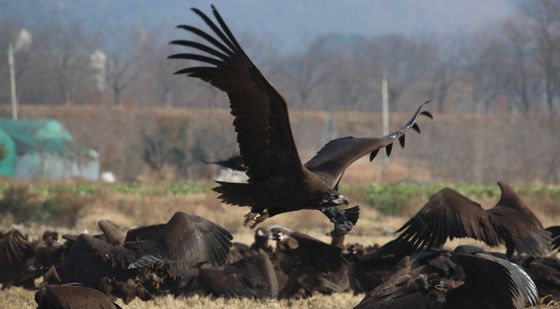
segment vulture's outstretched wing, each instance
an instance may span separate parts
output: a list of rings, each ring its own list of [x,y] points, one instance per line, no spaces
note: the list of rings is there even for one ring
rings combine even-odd
[[[446,296],[447,304],[446,308],[475,308],[485,304],[493,304],[492,308],[524,308],[526,305],[533,306],[538,303],[538,295],[535,284],[527,274],[518,266],[506,260],[489,255],[483,254],[471,255],[457,254],[452,257],[463,267],[465,275],[465,281],[463,285],[455,289],[449,291]]]
[[[500,182],[497,183],[501,191],[501,195],[500,199],[494,207],[488,210],[491,215],[490,217],[496,231],[501,238],[505,240],[506,245],[512,254],[514,249],[519,253],[524,253],[533,256],[542,256],[547,254],[550,249],[551,239],[549,233],[545,231],[541,223],[508,184]]]
[[[431,196],[427,204],[396,232],[400,234],[397,239],[408,241],[416,249],[435,247],[441,247],[448,239],[468,237],[483,241],[489,245],[494,246],[498,245],[500,241],[491,223],[488,213],[482,209],[480,205],[450,188],[445,188]]]
[[[551,234],[552,242],[552,249],[560,251],[560,226],[552,226],[545,229],[547,231]]]
[[[407,130],[412,128],[420,134],[420,129],[416,121],[419,115],[425,115],[432,119],[431,113],[421,110],[429,101],[420,105],[411,119],[398,130],[390,134],[383,137],[365,138],[348,137],[338,138],[330,141],[311,159],[305,165],[305,167],[317,174],[327,183],[334,185],[347,167],[357,160],[370,153],[370,161],[372,161],[380,150],[384,147],[388,156],[391,154],[393,144],[398,140],[403,148],[405,144],[405,138]]]
[[[170,272],[175,275],[188,271],[191,267],[202,263],[225,264],[227,260],[233,237],[229,232],[222,227],[204,218],[195,215],[191,215],[180,212],[176,212],[167,224],[154,234],[152,238],[143,242],[140,249],[143,255],[152,255],[156,256],[163,255],[172,262]]]
[[[231,113],[235,118],[233,123],[236,129],[241,156],[248,169],[249,182],[255,182],[273,176],[299,175],[302,171],[301,164],[293,138],[288,115],[287,105],[284,99],[266,79],[245,53],[216,9],[212,5],[212,11],[218,25],[198,9],[192,9],[207,25],[213,32],[213,36],[191,25],[181,25],[177,27],[196,35],[202,42],[198,42],[187,40],[177,40],[170,43],[192,48],[199,53],[184,53],[172,55],[168,58],[195,60],[204,63],[204,66],[189,67],[176,72],[201,79],[226,92],[230,100]]]

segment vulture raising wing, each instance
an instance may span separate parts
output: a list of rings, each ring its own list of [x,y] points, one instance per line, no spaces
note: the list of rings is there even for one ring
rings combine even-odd
[[[204,218],[195,215],[191,215],[181,212],[176,212],[167,224],[163,225],[161,229],[154,233],[151,239],[144,241],[140,246],[139,251],[149,255],[161,255],[172,261],[170,269],[170,274],[177,275],[187,271],[193,266],[203,263],[222,264],[226,263],[231,245],[232,235],[222,227]]]
[[[286,102],[248,57],[216,9],[212,5],[212,12],[216,22],[198,9],[192,9],[204,22],[213,33],[209,33],[190,25],[181,25],[177,27],[195,35],[199,40],[175,40],[170,43],[191,48],[195,53],[180,53],[168,57],[175,59],[184,59],[202,62],[202,66],[193,66],[180,70],[175,74],[182,74],[203,80],[227,93],[230,101],[230,106],[240,151],[240,158],[216,162],[223,166],[230,166],[238,170],[244,170],[248,177],[248,183],[238,183],[220,182],[214,190],[220,194],[219,198],[228,204],[240,206],[251,206],[251,211],[246,215],[245,224],[252,222],[253,227],[270,217],[281,213],[303,209],[319,209],[336,225],[332,235],[342,235],[350,231],[357,221],[360,209],[356,206],[348,210],[342,210],[337,207],[343,204],[348,205],[348,199],[339,193],[337,183],[346,167],[359,158],[369,153],[371,160],[381,148],[385,147],[388,155],[391,151],[392,145],[397,139],[404,146],[406,130],[410,128],[420,131],[416,121],[420,113],[430,117],[430,113],[422,110],[422,104],[409,122],[396,132],[381,138],[359,138],[347,137],[331,141],[309,162],[303,167],[298,154],[291,130]]]
[[[549,233],[545,231],[541,223],[508,184],[501,182],[497,182],[501,192],[501,196],[496,205],[487,211],[491,214],[491,219],[498,235],[506,244],[508,256],[511,256],[515,251],[533,256],[542,256],[548,254],[550,249],[551,239]]]
[[[426,205],[397,231],[399,240],[405,241],[418,249],[430,247],[441,247],[448,239],[468,237],[483,241],[490,246],[496,246],[500,244],[505,244],[507,248],[507,255],[511,257],[516,249],[519,254],[524,253],[534,256],[545,255],[551,242],[549,236],[533,213],[523,204],[521,200],[507,184],[498,182],[502,195],[496,206],[487,210],[482,209],[480,205],[457,192],[448,188],[443,189],[432,196]]]

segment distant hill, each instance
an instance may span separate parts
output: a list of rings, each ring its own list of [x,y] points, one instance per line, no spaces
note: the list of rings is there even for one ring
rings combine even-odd
[[[295,0],[273,1],[249,0],[238,1],[226,0],[213,0],[215,4],[236,33],[250,33],[260,36],[265,36],[277,41],[277,45],[284,51],[294,51],[299,49],[317,36],[335,33],[368,36],[389,33],[423,34],[440,33],[446,34],[478,28],[488,22],[497,21],[515,12],[514,0],[475,1],[469,0],[394,0],[390,1],[372,0],[349,0],[345,1],[327,0]],[[42,17],[53,18],[71,18],[81,20],[92,30],[103,31],[105,26],[115,24],[124,27],[147,27],[160,26],[171,29],[176,24],[186,22],[200,24],[197,18],[187,10],[194,5],[209,13],[209,1],[199,0],[169,0],[158,2],[147,0],[0,0],[0,17],[9,16],[23,20],[24,24],[39,21]]]

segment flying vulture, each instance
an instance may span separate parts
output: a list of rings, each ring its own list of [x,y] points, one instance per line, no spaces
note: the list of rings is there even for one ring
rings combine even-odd
[[[427,204],[396,232],[401,233],[397,238],[413,245],[416,249],[435,247],[440,247],[449,239],[470,237],[484,242],[490,246],[505,244],[507,251],[507,255],[510,259],[515,251],[532,256],[542,256],[547,254],[550,247],[551,240],[548,232],[544,230],[542,224],[523,202],[510,186],[502,182],[497,182],[501,192],[501,197],[493,208],[485,210],[477,203],[471,200],[452,189],[446,188],[432,195]]]
[[[311,160],[304,164],[300,160],[292,134],[286,101],[267,80],[246,54],[216,9],[212,5],[212,12],[217,23],[197,8],[192,9],[206,24],[211,29],[210,33],[190,25],[181,25],[177,27],[198,36],[196,40],[175,40],[170,43],[192,48],[197,53],[181,53],[172,55],[168,58],[194,60],[204,64],[200,66],[192,66],[178,71],[174,74],[182,74],[201,79],[227,93],[230,101],[231,114],[235,117],[233,123],[237,136],[242,164],[237,160],[233,166],[239,169],[246,167],[247,183],[218,182],[218,186],[214,190],[221,194],[220,199],[231,205],[251,207],[251,211],[245,216],[245,225],[251,222],[253,227],[270,217],[282,213],[304,209],[319,209],[333,222],[335,227],[333,234],[338,235],[347,234],[356,223],[359,215],[359,206],[344,210],[337,207],[343,204],[348,205],[348,199],[339,193],[336,186],[346,168],[356,160],[368,154],[372,161],[381,148],[385,148],[387,155],[391,153],[393,143],[398,140],[402,147],[405,143],[405,134],[408,129],[420,130],[416,121],[420,113],[431,118],[430,112],[422,111],[423,103],[413,116],[404,126],[395,132],[383,137],[364,138],[346,137],[335,139],[327,143]]]

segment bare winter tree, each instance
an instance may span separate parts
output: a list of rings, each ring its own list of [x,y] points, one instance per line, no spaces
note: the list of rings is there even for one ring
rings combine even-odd
[[[78,99],[87,93],[86,87],[88,79],[91,77],[89,65],[89,56],[94,47],[95,35],[84,30],[81,22],[73,19],[67,19],[61,13],[58,19],[47,19],[43,20],[41,26],[37,28],[32,50],[36,52],[36,56],[40,61],[47,79],[55,84],[57,91],[57,96],[56,100],[66,105],[74,104]],[[35,85],[37,88],[41,85]]]
[[[147,31],[143,29],[134,29],[127,33],[116,31],[111,31],[109,36],[104,39],[104,48],[102,49],[106,56],[106,79],[107,85],[111,93],[113,104],[117,105],[121,104],[122,95],[125,90],[135,79],[141,66],[141,55],[147,46],[151,45]]]
[[[560,63],[560,46],[559,42],[560,38],[560,2],[555,0],[535,0],[533,1],[522,1],[519,6],[521,13],[528,17],[535,42],[536,47],[535,54],[537,60],[541,67],[544,79],[544,90],[546,103],[549,113],[553,114],[555,106],[554,100],[557,89],[556,82],[558,79],[558,71]]]

